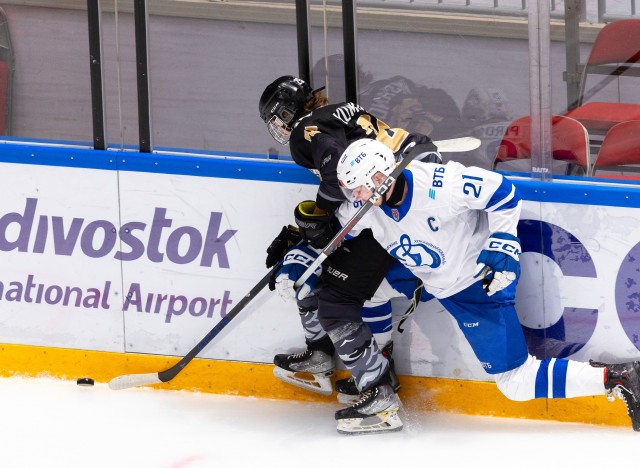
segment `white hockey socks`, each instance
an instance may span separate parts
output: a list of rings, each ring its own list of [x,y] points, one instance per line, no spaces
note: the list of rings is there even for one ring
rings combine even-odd
[[[536,398],[570,398],[584,396],[605,395],[604,380],[604,372],[602,368],[594,368],[587,363],[553,358],[540,360],[530,356],[526,362],[517,368],[504,373],[495,375],[495,379],[499,389],[508,398],[515,401],[524,401]]]

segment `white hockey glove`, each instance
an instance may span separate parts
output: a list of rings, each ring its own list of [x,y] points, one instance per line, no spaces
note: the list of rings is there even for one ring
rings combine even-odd
[[[284,257],[281,268],[275,272],[275,277],[273,285],[275,289],[284,301],[292,301],[296,302],[303,299],[311,294],[316,289],[319,277],[322,271],[322,267],[320,265],[297,291],[294,288],[296,282],[311,265],[318,256],[318,252],[307,246],[297,246],[290,249]]]
[[[477,266],[474,273],[474,278],[480,277],[483,278],[483,286],[489,297],[499,291],[504,289],[519,278],[520,274],[520,269],[519,258],[521,251],[521,246],[517,237],[507,233],[501,232],[496,232],[490,236],[486,243],[477,260]]]

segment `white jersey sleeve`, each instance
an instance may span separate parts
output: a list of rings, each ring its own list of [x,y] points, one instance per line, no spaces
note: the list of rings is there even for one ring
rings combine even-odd
[[[521,207],[521,200],[513,184],[499,173],[475,167],[466,167],[458,163],[450,163],[446,166],[453,165],[456,170],[453,179],[455,187],[451,192],[452,199],[451,208],[462,213],[466,209],[484,210],[488,215],[489,229],[491,233],[500,232],[505,232],[516,236],[518,223]]]

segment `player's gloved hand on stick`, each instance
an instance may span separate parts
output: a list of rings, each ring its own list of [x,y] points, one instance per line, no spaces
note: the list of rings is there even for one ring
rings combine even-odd
[[[491,235],[487,241],[477,260],[477,266],[474,273],[474,277],[482,277],[485,291],[490,296],[507,287],[520,276],[520,269],[519,258],[521,251],[519,240],[516,236],[502,232],[496,232]]]
[[[339,230],[337,219],[333,215],[317,209],[315,201],[303,201],[296,206],[294,210],[294,217],[301,236],[308,244],[315,248],[322,249],[332,240]]]
[[[319,265],[308,279],[304,282],[296,292],[295,287],[295,283],[311,265],[319,255],[313,248],[305,246],[297,246],[290,249],[285,255],[280,268],[275,269],[268,287],[272,290],[275,289],[283,300],[296,302],[303,299],[308,296],[316,289],[319,277],[323,268]]]
[[[281,261],[289,249],[300,242],[302,239],[297,227],[290,225],[283,227],[281,231],[275,239],[271,243],[267,249],[266,267],[271,268]]]

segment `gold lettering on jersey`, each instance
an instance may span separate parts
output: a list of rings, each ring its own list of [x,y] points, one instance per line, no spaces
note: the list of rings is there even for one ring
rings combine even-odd
[[[399,151],[402,145],[409,134],[406,130],[399,128],[390,128],[382,122],[378,121],[378,122],[381,127],[381,131],[377,135],[377,139],[392,149],[393,152],[395,153]],[[384,128],[381,126],[384,125]]]
[[[367,115],[362,115],[357,119],[357,124],[361,126],[365,132],[367,136],[375,135],[376,139],[392,149],[394,153],[400,150],[402,144],[408,136],[408,132],[400,128],[390,128],[387,124],[380,120]]]
[[[357,119],[357,124],[360,125],[365,132],[368,137],[373,133],[376,135],[378,134],[378,130],[375,125],[372,121],[370,115],[362,115]]]
[[[353,103],[348,103],[344,105],[337,108],[332,115],[334,117],[342,121],[346,126],[351,119],[356,113],[365,110],[360,106]]]
[[[311,141],[311,138],[317,134],[320,133],[317,126],[306,126],[304,130],[304,136],[307,141]]]

